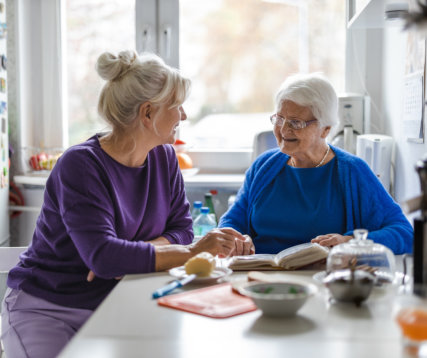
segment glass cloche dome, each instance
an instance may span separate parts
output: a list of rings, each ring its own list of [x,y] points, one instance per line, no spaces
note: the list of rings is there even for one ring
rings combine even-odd
[[[354,238],[347,242],[333,247],[330,252],[327,259],[327,273],[329,274],[336,271],[345,269],[358,270],[363,270],[373,274],[375,278],[376,285],[380,285],[384,283],[393,283],[395,276],[395,259],[394,255],[390,249],[381,244],[375,243],[371,240],[367,239],[368,234],[368,230],[362,229],[357,229],[353,231]]]

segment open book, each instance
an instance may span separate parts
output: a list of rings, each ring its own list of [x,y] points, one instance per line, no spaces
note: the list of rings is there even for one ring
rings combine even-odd
[[[328,257],[329,249],[316,243],[305,243],[290,247],[276,254],[258,254],[243,256],[236,256],[232,257],[229,264],[229,268],[236,270],[272,270],[276,269],[289,270],[293,270],[322,261]]]

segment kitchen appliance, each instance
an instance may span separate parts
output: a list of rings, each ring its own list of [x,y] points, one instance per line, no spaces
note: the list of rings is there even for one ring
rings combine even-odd
[[[392,137],[376,134],[365,134],[357,136],[356,155],[365,160],[371,169],[381,182],[386,190],[390,193],[392,175],[391,168],[392,153],[394,141]]]
[[[356,139],[358,135],[368,132],[370,125],[370,100],[368,96],[354,93],[346,93],[338,96],[338,114],[340,121],[337,127],[331,132],[329,140],[331,144],[341,148],[353,154],[356,154]]]

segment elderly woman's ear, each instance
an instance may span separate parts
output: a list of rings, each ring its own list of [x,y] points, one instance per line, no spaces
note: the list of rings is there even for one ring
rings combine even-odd
[[[330,132],[331,128],[331,126],[326,126],[328,127],[324,127],[323,130],[321,137],[324,138],[326,138]]]

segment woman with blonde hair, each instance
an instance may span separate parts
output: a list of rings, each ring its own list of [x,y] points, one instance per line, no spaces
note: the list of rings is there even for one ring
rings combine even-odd
[[[26,252],[21,255],[19,264],[9,272],[7,291],[2,306],[2,338],[7,357],[55,357],[117,283],[116,279],[124,275],[166,270],[184,263],[199,252],[206,251],[214,255],[226,256],[231,253],[242,254],[249,250],[251,243],[233,229],[214,230],[193,245],[192,222],[182,176],[172,144],[181,121],[187,119],[182,105],[188,94],[190,82],[156,56],[148,54],[138,56],[134,51],[123,51],[116,55],[104,53],[97,59],[97,73],[106,81],[99,97],[98,111],[111,127],[111,132],[95,135],[83,143],[70,147],[60,158],[47,180],[44,201],[31,244]]]

